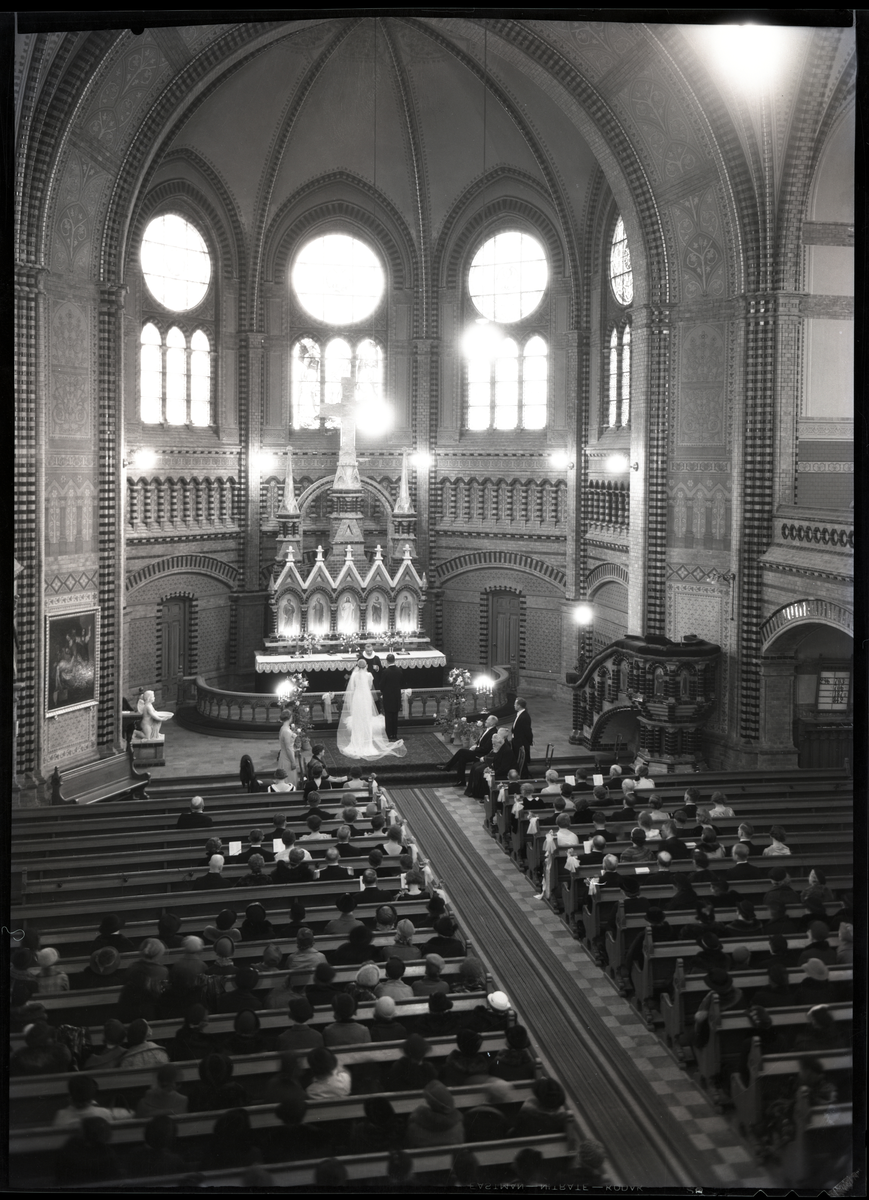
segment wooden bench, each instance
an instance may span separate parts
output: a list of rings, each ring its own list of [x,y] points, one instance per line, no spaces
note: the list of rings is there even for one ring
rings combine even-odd
[[[403,1023],[427,1015],[429,1011],[427,997],[396,1001],[396,1018]],[[159,1018],[148,1022],[153,1034],[150,1040],[165,1043],[173,1037],[183,1023],[181,1018]],[[469,1012],[485,1001],[487,991],[472,992],[453,995],[453,1013]],[[208,1026],[210,1034],[219,1035],[230,1034],[234,1031],[235,1013],[209,1013]],[[284,1010],[270,1009],[261,1009],[257,1011],[263,1030],[282,1030],[286,1027],[287,1015]],[[335,1019],[331,1006],[315,1006],[312,1024],[317,1025],[329,1024]],[[355,1019],[363,1023],[373,1018],[374,1002],[363,1002],[358,1007]],[[92,1044],[100,1044],[103,1031],[103,1023],[87,1026]],[[10,1040],[11,1048],[16,1049],[25,1043],[23,1034],[13,1034]],[[510,1020],[515,1021],[515,1013]]]
[[[650,936],[645,936],[643,950],[644,961],[642,966],[635,962],[631,970],[631,982],[637,1001],[650,1001],[658,992],[671,988],[678,963],[683,971],[699,951],[695,943],[688,941],[653,942]],[[726,953],[738,946],[746,947],[752,953],[769,955],[768,938],[762,934],[750,937],[740,936],[721,939],[722,950]],[[793,950],[806,948],[806,935],[791,935],[787,939],[789,949]],[[828,940],[831,947],[838,947],[838,937],[834,936]]]
[[[191,797],[198,794],[205,795],[205,811],[209,816],[223,809],[235,809],[247,811],[280,812],[307,806],[302,790],[286,793],[256,793],[252,797],[236,783],[227,783],[226,789],[215,793],[201,793],[195,782],[176,797],[143,797],[148,802],[141,807],[130,805],[129,801],[104,801],[97,808],[85,807],[80,810],[65,808],[52,811],[48,806],[18,809],[11,812],[11,826],[14,833],[53,824],[72,822],[89,824],[107,822],[113,817],[121,817],[125,820],[139,812],[175,817],[188,810]],[[117,755],[85,766],[68,768],[61,776],[61,787],[65,787],[67,780],[87,779],[88,773],[108,763],[125,778],[148,781],[148,775],[130,767],[129,755]],[[328,798],[333,804],[342,801],[366,807],[370,798],[368,789],[345,789],[341,787],[320,792],[321,798]],[[127,763],[122,772],[118,766]]]
[[[138,771],[133,763],[132,754],[114,755],[89,764],[66,768],[62,774],[56,765],[51,776],[51,804],[53,813],[62,805],[89,806],[104,800],[113,800],[123,797],[147,800],[145,790],[150,780],[150,773]]]
[[[107,1020],[112,1017],[119,1000],[122,984],[112,987],[75,990],[68,992],[43,995],[38,998],[49,1014],[49,1021],[81,1025]],[[255,994],[262,1003],[267,992],[284,982],[290,973],[287,969],[259,972]],[[425,973],[425,960],[411,960],[405,964],[404,981],[412,985],[412,980],[424,978]],[[336,970],[335,985],[341,985],[354,981],[360,967],[338,966]],[[458,978],[458,969],[465,956],[446,960],[441,976],[448,982]],[[312,970],[297,973],[294,977],[297,982],[313,980]],[[378,964],[381,980],[385,978],[385,963]]]
[[[576,1152],[578,1143],[569,1114],[565,1133],[533,1137],[474,1143],[470,1146],[483,1170],[509,1167],[518,1152],[525,1148],[538,1150],[548,1164],[567,1163]],[[413,1150],[414,1175],[417,1180],[445,1181],[452,1169],[456,1155],[468,1147],[466,1143],[451,1146]],[[364,1155],[343,1155],[339,1158],[347,1173],[349,1188],[358,1183],[368,1189],[388,1178],[389,1154],[380,1153]],[[313,1191],[318,1160],[273,1165],[269,1167],[273,1187],[282,1190]],[[196,1189],[238,1190],[243,1188],[244,1170],[196,1172]],[[28,1189],[51,1188],[56,1182],[44,1156],[40,1156],[32,1174],[28,1173],[22,1178],[22,1164],[13,1159],[15,1186],[27,1185]],[[193,1167],[178,1175],[161,1177],[159,1182],[162,1189],[180,1190],[186,1188]],[[116,1192],[118,1181],[103,1184],[79,1185],[68,1190],[92,1192]],[[154,1190],[154,1178],[138,1180],[124,1179],[125,1189]]]
[[[12,1123],[16,1128],[27,1129],[51,1124],[56,1112],[65,1105],[68,1094],[68,1082],[76,1073],[59,1073],[35,1077],[14,1077],[10,1082],[10,1094]],[[157,1067],[120,1067],[87,1071],[95,1080],[104,1101],[120,1095],[133,1111],[144,1093],[154,1082]],[[281,1066],[281,1054],[277,1049],[253,1055],[233,1055],[233,1080],[242,1082],[251,1097],[251,1104],[263,1103],[262,1094],[271,1077]],[[403,1055],[403,1039],[392,1042],[375,1042],[353,1047],[336,1047],[333,1052],[344,1067],[374,1062],[383,1070]],[[446,1058],[457,1046],[455,1035],[427,1039],[430,1049],[426,1057],[440,1068]],[[186,1091],[185,1085],[195,1085],[199,1080],[199,1061],[177,1062],[179,1091]],[[504,1033],[483,1034],[482,1052],[493,1054],[507,1046]],[[307,1054],[299,1054],[300,1067],[307,1065]],[[356,1097],[351,1097],[354,1104],[361,1103]],[[219,1042],[215,1042],[215,1052],[219,1052]],[[319,1022],[323,1027],[330,1022]],[[419,1091],[415,1093],[419,1104]]]
[[[661,997],[661,1012],[664,1022],[664,1036],[669,1045],[674,1045],[692,1022],[700,1004],[709,991],[702,975],[685,976],[684,972],[676,970],[673,976],[673,997],[665,994]],[[749,970],[730,972],[735,986],[746,993],[747,1004],[751,1004],[751,992],[767,986],[768,978],[766,971]],[[839,984],[850,984],[853,978],[852,969],[848,967],[831,967],[829,973],[830,981]],[[794,986],[806,976],[801,967],[793,967],[788,970],[789,983]],[[844,993],[836,998],[843,1003],[851,1003],[851,997]]]
[[[785,1150],[782,1157],[783,1173],[786,1181],[791,1187],[817,1188],[827,1191],[851,1175],[853,1136],[851,1103],[809,1107],[806,1097],[798,1095],[794,1109],[795,1139]]]
[[[745,1084],[738,1072],[731,1075],[730,1096],[735,1108],[740,1131],[745,1135],[761,1121],[765,1109],[776,1099],[791,1090],[799,1070],[799,1057],[790,1052],[766,1056],[762,1053],[760,1039],[755,1036],[748,1061],[749,1079]],[[818,1060],[824,1072],[832,1078],[839,1088],[840,1094],[850,1092],[853,1055],[851,1051],[839,1051],[831,1053],[811,1055]]]
[[[722,1012],[715,996],[709,1008],[709,1039],[705,1046],[695,1048],[699,1075],[705,1087],[706,1082],[722,1076],[729,1078],[731,1073],[738,1065],[743,1043],[747,1037],[753,1036],[755,1032],[749,1023],[745,1010]],[[808,1007],[794,1007],[775,1009],[775,1023],[777,1028],[795,1033],[805,1028]],[[853,1013],[852,1004],[835,1004],[826,1006],[844,1035],[850,1036]]]
[[[628,949],[636,936],[642,935],[646,927],[646,919],[643,913],[625,914],[625,900],[619,900],[615,922],[615,930],[607,932],[605,936],[605,947],[607,966],[610,974],[615,976],[621,967]],[[696,922],[696,914],[693,908],[684,910],[666,912],[667,923],[676,929]],[[716,909],[716,921],[721,924],[737,919],[738,911],[734,908],[729,909]],[[791,917],[799,917],[805,914],[804,905],[791,905],[786,908],[787,915]],[[757,918],[762,922],[770,919],[769,910],[760,905],[755,910]]]

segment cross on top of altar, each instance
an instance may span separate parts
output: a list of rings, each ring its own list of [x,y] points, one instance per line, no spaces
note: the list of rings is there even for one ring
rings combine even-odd
[[[339,458],[333,485],[334,490],[349,491],[359,491],[361,487],[358,465],[356,445],[357,389],[351,378],[342,378],[341,383],[341,401],[326,401],[321,407],[331,410],[329,415],[338,420],[340,427],[340,443]]]

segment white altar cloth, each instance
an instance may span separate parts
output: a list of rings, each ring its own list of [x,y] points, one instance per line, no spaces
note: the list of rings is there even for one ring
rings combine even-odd
[[[280,654],[267,654],[257,652],[256,657],[256,673],[289,674],[330,671],[351,670],[358,659],[358,654],[314,654],[302,655]],[[414,669],[446,666],[446,657],[436,650],[413,650],[408,652],[395,652],[397,665],[404,669]],[[379,652],[379,656],[385,666],[386,652]]]

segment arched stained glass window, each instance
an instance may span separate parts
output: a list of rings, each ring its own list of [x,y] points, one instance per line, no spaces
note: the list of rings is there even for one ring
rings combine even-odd
[[[300,304],[312,317],[331,325],[354,324],[371,315],[377,307],[385,291],[385,273],[378,257],[369,245],[345,233],[330,233],[315,238],[305,244],[297,255],[291,270],[291,285]]]
[[[371,338],[365,338],[354,346],[344,337],[332,338],[324,347],[313,337],[303,337],[294,344],[291,355],[292,423],[294,429],[319,427],[322,405],[342,401],[342,379],[349,378],[356,380],[358,399],[376,404],[383,400],[384,356],[382,347]],[[336,427],[338,420],[337,414],[324,415],[326,428]]]
[[[468,290],[474,305],[483,317],[501,323],[511,323],[527,317],[537,308],[544,294],[548,281],[548,265],[542,245],[537,239],[526,233],[518,231],[504,231],[487,240],[477,252],[471,264],[468,281]]]
[[[630,254],[623,219],[619,216],[614,230],[610,253],[610,280],[613,293],[619,304],[626,306],[632,302],[633,296],[633,283]]]
[[[211,366],[210,346],[208,338],[201,330],[197,330],[191,337],[190,375],[191,403],[191,423],[195,426],[206,426],[210,424]]]
[[[145,281],[152,296],[165,307],[176,312],[188,311],[201,303],[207,293],[212,273],[211,258],[205,241],[198,229],[189,221],[177,214],[165,213],[150,221],[143,236],[140,258]]]

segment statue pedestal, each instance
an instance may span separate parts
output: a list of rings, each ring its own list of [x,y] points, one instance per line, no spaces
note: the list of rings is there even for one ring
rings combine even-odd
[[[134,762],[138,765],[148,767],[165,765],[164,751],[165,737],[161,736],[156,739],[134,739],[131,743]]]

